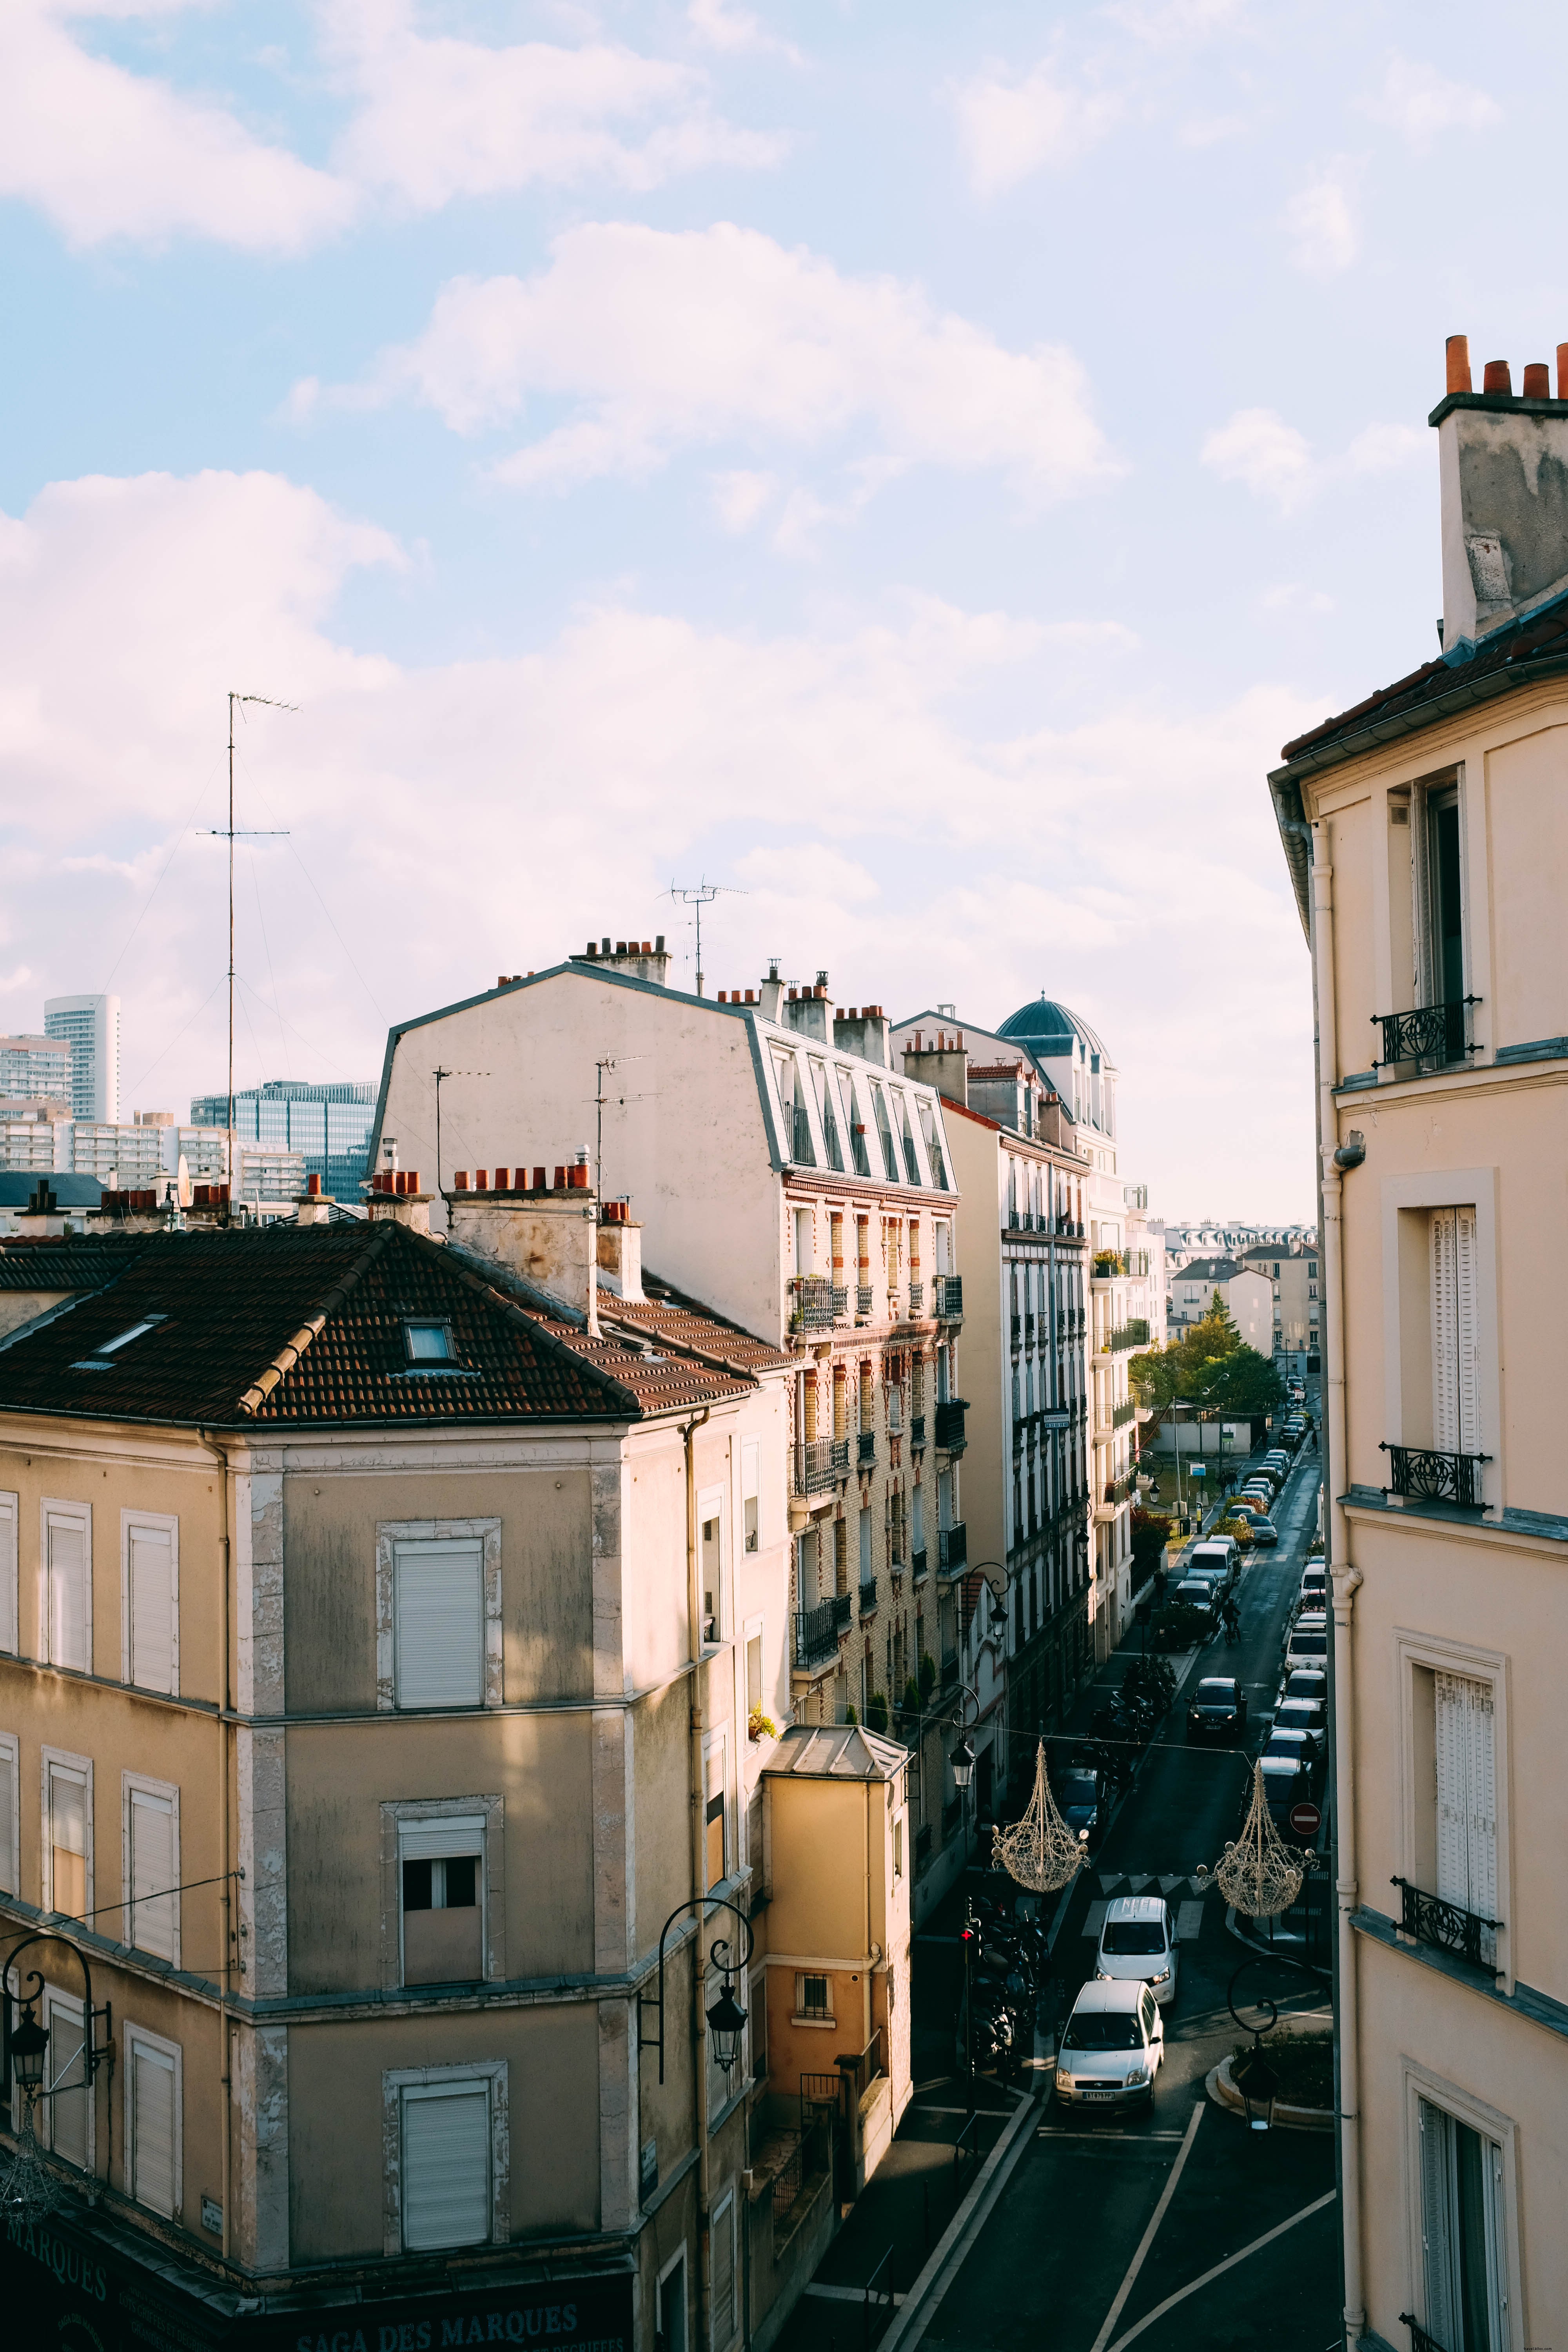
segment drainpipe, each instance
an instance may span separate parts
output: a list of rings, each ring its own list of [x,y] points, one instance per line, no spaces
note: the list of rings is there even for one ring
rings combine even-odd
[[[233,1942],[229,1792],[231,1688],[230,1675],[230,1612],[229,1460],[226,1451],[198,1428],[198,1442],[220,1465],[219,1516],[220,1606],[219,1617],[221,1708],[217,1717],[222,1940],[218,2008],[221,2105],[220,2152],[220,2194],[222,2212],[222,2255],[226,2263],[231,2252],[231,2119],[232,2088],[227,2004],[231,1946]]]
[[[700,2345],[710,2342],[710,2275],[707,2255],[710,2218],[710,2149],[708,2126],[708,2051],[703,2008],[702,1921],[701,1900],[706,1892],[704,1827],[705,1797],[702,1636],[694,1445],[695,1432],[709,1421],[712,1408],[708,1407],[682,1426],[686,1492],[688,1606],[692,1654],[689,1703],[690,1868],[692,1898],[697,1906],[693,1964],[693,2088],[695,2129],[699,2154],[696,2283]]]
[[[1342,2197],[1345,2338],[1353,2352],[1365,2326],[1362,2253],[1357,1937],[1352,1921],[1357,1904],[1355,1798],[1352,1743],[1354,1688],[1352,1632],[1353,1596],[1363,1579],[1349,1559],[1349,1529],[1338,1496],[1345,1475],[1347,1426],[1341,1170],[1336,1156],[1337,1119],[1333,1093],[1338,1066],[1336,1007],[1334,994],[1332,875],[1326,826],[1319,823],[1311,830],[1312,952],[1317,1004],[1318,1119],[1325,1347],[1322,1462],[1326,1501],[1325,1547],[1331,1566],[1333,1624],[1331,1690],[1334,1762],[1335,1979],[1339,2032],[1339,2148]]]

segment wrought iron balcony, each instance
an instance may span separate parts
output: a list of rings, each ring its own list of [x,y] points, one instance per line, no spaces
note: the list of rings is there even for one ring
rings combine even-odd
[[[872,1313],[873,1300],[873,1287],[868,1285],[858,1285],[856,1297],[857,1301],[856,1309],[857,1315],[861,1318],[868,1318]]]
[[[967,1560],[966,1525],[961,1522],[939,1532],[939,1567],[946,1573],[964,1568]]]
[[[874,1465],[876,1459],[876,1436],[874,1431],[863,1431],[858,1433],[857,1457],[858,1465],[863,1467]]]
[[[1401,1929],[1416,1941],[1454,1954],[1482,1971],[1496,1972],[1496,1932],[1503,1923],[1477,1915],[1454,1903],[1427,1893],[1397,1875],[1390,1882],[1402,1890]]]
[[[1123,1426],[1133,1420],[1137,1410],[1135,1400],[1130,1399],[1115,1406],[1111,1418],[1111,1427],[1116,1428]]]
[[[874,1575],[860,1581],[858,1589],[858,1612],[862,1620],[875,1612],[878,1600],[878,1589]]]
[[[792,1492],[796,1497],[831,1491],[834,1484],[833,1442],[827,1438],[795,1443],[793,1449]]]
[[[1411,2339],[1411,2352],[1447,2352],[1447,2348],[1410,2313],[1400,2314],[1400,2322],[1409,2329]]]
[[[1011,1316],[1010,1328],[1011,1343],[1016,1349],[1021,1342],[1023,1325],[1023,1318],[1019,1315],[1016,1314]]]
[[[936,1276],[933,1286],[933,1307],[938,1319],[957,1320],[963,1318],[963,1277],[948,1275]]]
[[[850,1462],[850,1439],[845,1438],[832,1440],[832,1465],[835,1475],[840,1476],[847,1476]]]
[[[926,1415],[922,1412],[911,1414],[910,1424],[910,1443],[911,1449],[923,1449],[927,1443],[926,1427]]]
[[[951,1453],[961,1453],[965,1449],[966,1442],[964,1423],[967,1400],[951,1399],[937,1402],[935,1412],[935,1441],[938,1446]]]
[[[1482,1466],[1491,1456],[1406,1447],[1384,1443],[1379,1448],[1391,1456],[1392,1485],[1384,1490],[1405,1497],[1444,1501],[1463,1508],[1479,1510],[1485,1507],[1482,1492]]]
[[[1478,1048],[1467,1039],[1468,1008],[1483,1000],[1473,994],[1462,998],[1390,1015],[1373,1016],[1373,1024],[1382,1029],[1382,1052],[1373,1067],[1413,1064],[1418,1069],[1461,1064]]]
[[[913,1582],[918,1585],[924,1580],[928,1572],[928,1552],[924,1545],[911,1549],[910,1562]]]
[[[1124,1324],[1109,1332],[1105,1342],[1106,1351],[1113,1354],[1148,1347],[1150,1339],[1150,1328],[1146,1318],[1129,1318]]]
[[[813,1608],[795,1613],[794,1664],[796,1670],[807,1671],[837,1656],[839,1632],[849,1624],[851,1617],[851,1597],[847,1593],[830,1596]]]
[[[924,1284],[921,1280],[910,1279],[908,1285],[908,1301],[909,1312],[911,1318],[918,1316],[923,1312]]]
[[[1037,1317],[1031,1313],[1025,1316],[1025,1336],[1026,1345],[1033,1345],[1037,1328]]]
[[[847,1294],[842,1288],[836,1288],[828,1277],[816,1275],[798,1275],[791,1278],[793,1299],[792,1319],[797,1318],[802,1328],[809,1329],[829,1329],[837,1316],[845,1311]]]

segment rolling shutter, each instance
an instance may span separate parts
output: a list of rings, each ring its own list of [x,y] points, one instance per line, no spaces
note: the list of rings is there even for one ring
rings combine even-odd
[[[404,2244],[409,2252],[488,2242],[490,2235],[489,2099],[486,2084],[470,2081],[414,2087],[405,2090],[402,2180]]]
[[[48,1656],[52,1664],[83,1671],[89,1670],[87,1599],[87,1544],[85,1525],[79,1520],[49,1515],[47,1524],[48,1608]]]
[[[0,1890],[13,1894],[19,1892],[15,1833],[16,1814],[16,1758],[9,1748],[0,1749]]]
[[[476,1540],[452,1539],[398,1545],[395,1568],[395,1648],[396,1703],[402,1706],[479,1706],[483,1700],[484,1633],[481,1544]]]
[[[174,2057],[137,2039],[132,2042],[132,2090],[131,2164],[132,2194],[136,2200],[168,2218],[173,2216],[175,2204],[175,2072]]]
[[[131,1630],[130,1681],[142,1688],[171,1694],[174,1688],[174,1553],[170,1529],[132,1525],[128,1536]]]
[[[1475,1209],[1465,1207],[1455,1211],[1457,1397],[1458,1451],[1477,1454],[1481,1451],[1479,1402],[1477,1276],[1477,1223]]]
[[[87,1826],[87,1781],[84,1774],[58,1766],[50,1766],[48,1788],[51,1895],[52,1908],[67,1916],[83,1916],[87,1906],[86,1844]]]
[[[735,2289],[734,2200],[731,2193],[714,2212],[711,2235],[712,2263],[711,2308],[713,2352],[724,2352],[735,2333]]]
[[[130,1793],[129,1833],[131,1870],[132,1926],[131,1942],[141,1949],[173,1961],[174,1956],[176,1912],[174,1811],[172,1798],[133,1787]]]
[[[1440,1897],[1489,1919],[1496,1916],[1497,1886],[1495,1712],[1490,1685],[1439,1671],[1435,1677],[1437,1808],[1437,1892]]]
[[[487,1818],[485,1814],[402,1820],[398,1822],[399,1856],[403,1860],[442,1859],[454,1856],[483,1856]]]
[[[1474,1207],[1433,1211],[1430,1221],[1434,1445],[1439,1452],[1479,1454],[1480,1439],[1477,1240],[1477,1221]]]
[[[56,2156],[85,2170],[89,2157],[88,2115],[83,2046],[83,2003],[50,1988],[46,1994],[45,2022],[50,2034],[47,2061],[47,2083],[51,2095],[46,2103],[48,2146]]]
[[[1422,2098],[1418,2106],[1421,2169],[1422,2231],[1426,2296],[1425,2326],[1444,2347],[1456,2342],[1458,2237],[1454,2204],[1453,2122],[1447,2114]]]
[[[14,1653],[18,1649],[17,1597],[17,1500],[14,1495],[0,1496],[0,1650]]]

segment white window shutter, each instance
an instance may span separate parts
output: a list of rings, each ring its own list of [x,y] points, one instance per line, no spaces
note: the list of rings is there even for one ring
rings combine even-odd
[[[1457,1445],[1454,1450],[1468,1454],[1480,1453],[1479,1314],[1476,1213],[1473,1208],[1460,1208],[1454,1213],[1455,1260],[1455,1318]]]
[[[490,2237],[489,2097],[485,2084],[464,2082],[405,2091],[402,2183],[404,2244],[409,2252],[486,2242]]]
[[[479,1706],[483,1702],[484,1649],[482,1548],[478,1541],[450,1540],[397,1546],[395,1583],[396,1701],[401,1706]]]
[[[734,2233],[735,2208],[732,2195],[714,2212],[711,2234],[712,2263],[711,2310],[713,2352],[725,2352],[735,2332],[735,2254]]]
[[[16,1654],[19,1643],[17,1612],[17,1502],[13,1495],[0,1496],[0,1650]]]
[[[130,1799],[131,1893],[132,1911],[132,1942],[142,1950],[173,1960],[176,1909],[173,1799],[133,1788]]]
[[[1496,1916],[1497,1882],[1495,1707],[1489,1685],[1439,1671],[1435,1678],[1437,1803],[1437,1895],[1488,1919]]]
[[[83,2003],[51,1990],[47,1996],[45,2021],[50,2037],[47,2061],[47,2082],[52,2095],[47,2102],[47,2143],[56,2156],[85,2170],[89,2155],[88,2115],[85,2079]]]
[[[175,2068],[173,2057],[139,2041],[132,2042],[132,2194],[136,2200],[169,2218],[174,2212],[174,2122]]]
[[[15,1834],[16,1814],[16,1760],[10,1749],[0,1750],[0,1890],[12,1894],[19,1893]]]
[[[1452,1453],[1459,1450],[1458,1314],[1455,1213],[1451,1209],[1433,1211],[1430,1221],[1433,1387],[1433,1441],[1436,1450]]]
[[[1425,2326],[1441,2345],[1455,2343],[1457,2244],[1452,2120],[1447,2113],[1422,2098],[1418,2110],[1421,2155],[1422,2227],[1426,2295]]]
[[[399,1855],[403,1861],[483,1855],[487,1816],[479,1814],[401,1820],[398,1823]]]
[[[173,1545],[168,1529],[132,1527],[129,1538],[129,1582],[131,1611],[131,1681],[139,1687],[168,1693],[174,1688],[174,1610]]]
[[[48,1571],[48,1654],[52,1664],[84,1671],[90,1669],[88,1641],[86,1530],[79,1522],[51,1517],[47,1524]]]

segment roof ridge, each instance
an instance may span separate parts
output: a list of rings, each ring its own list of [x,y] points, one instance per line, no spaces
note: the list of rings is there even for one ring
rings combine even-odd
[[[259,1375],[237,1398],[235,1410],[249,1417],[254,1415],[261,1403],[301,1358],[330,1318],[344,1302],[368,1269],[387,1249],[390,1234],[396,1229],[395,1220],[372,1228],[366,1242],[346,1273],[322,1300],[318,1312],[304,1322],[263,1369]]]
[[[635,1391],[605,1369],[571,1345],[567,1339],[552,1330],[542,1309],[531,1309],[508,1295],[479,1271],[468,1253],[461,1251],[450,1255],[451,1245],[439,1243],[429,1235],[412,1234],[410,1238],[445,1265],[452,1265],[463,1284],[497,1304],[503,1314],[528,1330],[531,1338],[558,1358],[585,1371],[627,1408],[628,1414],[646,1418],[647,1409]],[[588,1338],[584,1322],[584,1338]]]

